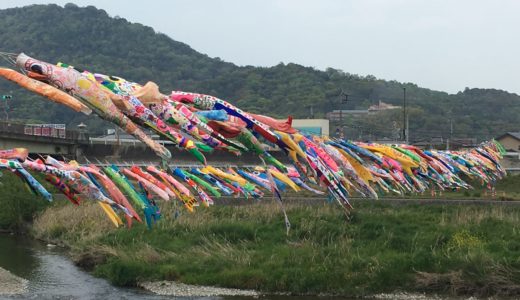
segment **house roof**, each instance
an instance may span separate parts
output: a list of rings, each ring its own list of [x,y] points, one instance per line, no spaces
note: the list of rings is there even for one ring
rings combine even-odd
[[[510,136],[520,141],[520,132],[506,132],[506,133],[496,138],[496,140],[499,140],[507,136]]]

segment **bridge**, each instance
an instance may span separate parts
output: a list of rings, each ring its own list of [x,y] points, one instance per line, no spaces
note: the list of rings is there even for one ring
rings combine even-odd
[[[69,157],[76,157],[81,156],[83,151],[89,143],[89,135],[78,130],[71,130],[60,128],[43,127],[39,125],[22,124],[14,122],[0,122],[0,149],[19,148],[28,148],[31,152],[36,153],[62,155]]]
[[[87,132],[80,130],[71,130],[63,128],[51,128],[34,125],[0,121],[0,149],[21,148],[27,148],[33,154],[49,154],[76,160],[82,163],[110,164],[114,163],[122,166],[131,165],[147,165],[160,163],[160,159],[145,144],[126,134],[116,134],[109,136],[91,138]],[[222,151],[214,151],[210,153],[204,153],[208,161],[215,166],[242,166],[261,165],[262,163],[257,156],[252,153],[244,153],[239,156]],[[167,148],[172,154],[172,158],[169,163],[175,166],[200,166],[199,162],[189,153],[177,148],[171,141],[156,140]],[[520,174],[520,156],[517,152],[506,154],[501,162],[509,174]],[[273,156],[283,163],[290,163],[282,151],[269,151]]]
[[[144,165],[156,164],[161,161],[148,146],[132,137],[123,133],[93,138],[87,132],[80,130],[72,130],[61,128],[51,128],[39,125],[24,124],[13,122],[0,122],[0,149],[21,148],[28,148],[31,154],[49,154],[76,160],[82,163],[90,162],[99,164],[114,163],[121,165]],[[261,163],[257,155],[250,153],[245,153],[239,156],[222,151],[214,151],[210,153],[204,153],[208,161],[217,166],[240,165],[260,165]],[[157,142],[164,145],[172,154],[170,164],[178,166],[200,166],[199,162],[188,152],[178,148],[170,141],[157,140]],[[287,162],[287,157],[280,151],[274,151],[270,153],[282,162]]]

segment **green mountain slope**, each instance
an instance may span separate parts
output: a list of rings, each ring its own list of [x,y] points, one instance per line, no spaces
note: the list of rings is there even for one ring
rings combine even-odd
[[[330,68],[323,71],[295,64],[281,64],[266,68],[248,66],[242,67],[197,52],[185,44],[173,40],[164,34],[156,33],[152,28],[129,22],[121,18],[112,18],[104,11],[91,6],[82,8],[69,4],[64,7],[53,5],[36,5],[19,8],[0,10],[0,51],[17,53],[22,52],[50,62],[62,61],[92,71],[117,75],[138,82],[155,81],[165,93],[173,89],[206,93],[225,99],[246,110],[278,117],[292,115],[297,118],[310,117],[311,105],[315,117],[324,117],[327,112],[333,109],[364,109],[380,100],[400,106],[403,100],[403,87],[406,87],[407,101],[410,107],[410,133],[412,140],[441,136],[447,137],[450,133],[450,118],[453,125],[453,135],[475,137],[483,139],[499,135],[505,131],[517,130],[520,119],[520,99],[518,95],[496,90],[469,89],[454,95],[422,88],[410,83],[380,80],[372,76],[359,76]],[[74,125],[82,121],[90,125],[91,130],[99,130],[109,125],[94,117],[86,117],[49,102],[20,89],[4,80],[0,80],[0,94],[12,93],[14,97],[9,110],[9,118],[50,122],[61,122]],[[364,138],[377,138],[394,136],[402,127],[402,112],[397,110],[359,119],[345,118],[346,132],[350,136]],[[342,89],[350,95],[347,104],[342,103],[339,94]],[[0,116],[4,117],[1,105]]]

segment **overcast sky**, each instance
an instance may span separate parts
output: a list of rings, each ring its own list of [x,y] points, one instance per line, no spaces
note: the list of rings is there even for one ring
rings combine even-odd
[[[520,1],[510,0],[492,1],[470,0],[299,0],[165,0],[130,1],[126,0],[79,0],[57,1],[21,0],[0,0],[0,9],[32,4],[55,3],[62,5],[71,2],[81,6],[92,5],[105,10],[112,16],[119,16],[151,27],[189,45],[197,51],[240,65],[271,66],[282,62],[286,63],[293,62],[323,70],[330,67],[361,75],[372,75],[383,79],[417,83],[419,86],[454,93],[467,87],[492,88],[503,89],[520,94]]]

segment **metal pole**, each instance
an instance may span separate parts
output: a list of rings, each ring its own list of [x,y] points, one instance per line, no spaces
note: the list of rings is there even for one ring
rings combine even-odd
[[[409,144],[409,115],[406,115],[406,141],[405,139],[406,144]]]
[[[342,138],[346,137],[345,136],[345,127],[342,123],[341,126]],[[341,101],[345,103],[345,105],[346,105],[348,101],[348,97],[349,95],[345,93],[343,93],[343,94],[345,98],[345,99]]]
[[[450,132],[448,140],[449,142],[447,142],[447,149],[445,150],[450,150],[450,143],[451,141],[452,143],[453,127],[452,117],[450,115]]]
[[[119,129],[116,125],[115,130],[115,132],[114,132],[116,140],[116,144],[114,154],[114,156],[119,157],[121,148],[121,143],[119,133]]]
[[[9,109],[7,101],[7,98],[5,101],[4,113],[5,111],[5,121],[8,122],[9,120],[8,109]]]
[[[403,140],[406,141],[407,141],[407,137],[406,118],[406,87],[403,87]]]
[[[3,105],[5,116],[5,122],[8,122],[9,120],[9,116],[8,112],[9,108],[8,100],[12,99],[12,95],[3,95],[2,98],[4,101]]]

